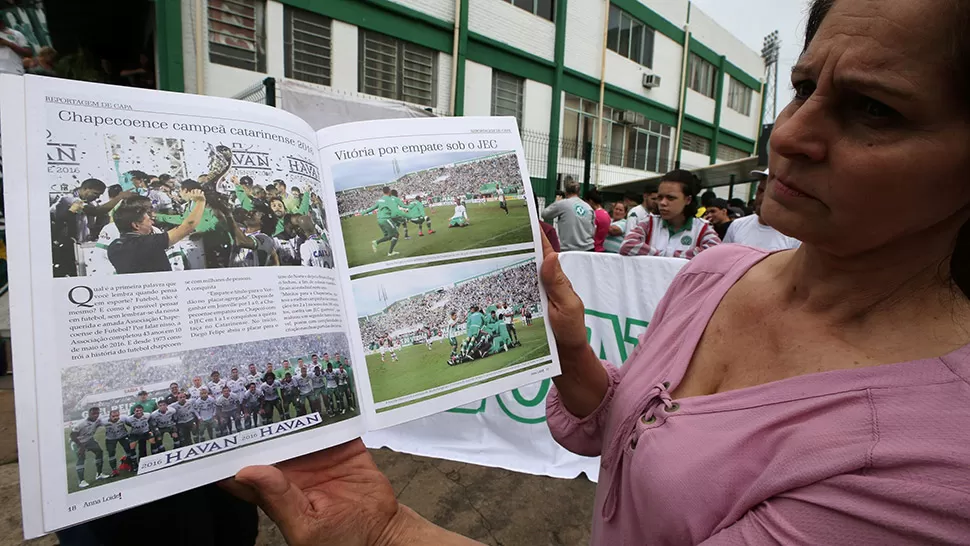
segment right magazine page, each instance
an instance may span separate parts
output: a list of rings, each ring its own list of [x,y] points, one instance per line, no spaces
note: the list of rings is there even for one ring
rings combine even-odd
[[[340,216],[339,231],[332,244],[347,257],[351,281],[347,304],[357,318],[348,325],[362,342],[355,350],[355,362],[364,362],[369,381],[360,383],[370,399],[369,428],[382,428],[428,415],[559,374],[559,363],[550,329],[545,326],[546,301],[537,279],[542,250],[537,212],[515,119],[462,117],[353,123],[320,131],[317,135],[325,178],[337,197],[331,213]]]

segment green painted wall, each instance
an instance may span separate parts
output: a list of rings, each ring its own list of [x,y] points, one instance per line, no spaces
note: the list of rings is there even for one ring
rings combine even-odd
[[[562,108],[562,98],[564,71],[566,28],[566,16],[567,0],[557,0],[555,20],[556,27],[554,53],[554,60],[550,120],[549,140],[548,147],[546,184],[542,192],[545,196],[547,202],[552,202],[555,197],[556,184],[558,173],[558,161],[560,130],[560,123]]]
[[[155,7],[157,50],[159,78],[159,88],[163,90],[184,92],[184,84],[181,8],[179,0],[156,0]]]

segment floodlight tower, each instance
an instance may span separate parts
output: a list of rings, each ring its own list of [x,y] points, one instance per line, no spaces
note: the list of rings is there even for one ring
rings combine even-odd
[[[776,30],[764,38],[763,46],[761,54],[765,62],[766,73],[765,96],[763,102],[763,118],[765,123],[773,123],[777,115],[778,73],[778,65],[781,42],[779,36],[779,32]]]

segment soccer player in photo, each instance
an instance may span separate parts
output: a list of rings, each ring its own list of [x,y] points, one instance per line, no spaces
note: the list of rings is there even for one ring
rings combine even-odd
[[[326,396],[329,401],[329,405],[332,411],[327,414],[332,417],[338,411],[342,414],[345,410],[342,403],[338,399],[337,387],[338,387],[336,375],[331,363],[328,360],[326,369],[323,373],[326,379]]]
[[[176,417],[177,417],[177,411],[169,407],[166,401],[163,400],[158,403],[158,409],[151,413],[149,419],[150,425],[155,439],[154,446],[154,453],[160,453],[165,451],[164,442],[164,435],[168,433],[174,446],[178,447],[178,437]]]
[[[265,382],[265,374],[268,373],[274,374],[276,377],[276,372],[274,368],[274,364],[271,362],[267,362],[264,373],[260,377],[259,383]],[[277,375],[277,379],[279,378]]]
[[[122,458],[121,470],[130,470],[129,462],[135,458],[134,450],[131,448],[129,434],[127,426],[121,418],[119,409],[111,409],[107,418],[102,418],[102,425],[105,430],[106,451],[108,455],[108,462],[112,471],[111,476],[117,476],[120,474],[116,458],[117,446],[121,445],[124,453],[127,458]]]
[[[130,427],[129,439],[132,450],[137,446],[137,451],[134,465],[136,469],[139,461],[153,451],[154,445],[154,439],[150,429],[150,415],[145,415],[141,406],[136,406],[133,414],[124,418],[125,423]]]
[[[377,200],[373,206],[361,212],[362,216],[368,214],[376,210],[378,227],[381,229],[383,235],[380,239],[372,240],[372,249],[375,254],[378,250],[378,247],[381,243],[390,241],[390,245],[387,256],[393,256],[401,253],[393,251],[399,239],[398,229],[393,218],[401,216],[397,198],[391,196],[391,189],[386,186],[382,188],[383,196]]]
[[[205,388],[205,385],[203,385],[201,376],[197,376],[193,377],[193,383],[187,390],[190,399],[194,400],[200,397],[200,393],[203,388]]]
[[[201,388],[199,398],[193,400],[193,410],[198,424],[197,441],[202,442],[204,432],[208,434],[208,439],[212,440],[216,438],[215,432],[216,402],[214,397],[210,396],[207,388]]]
[[[281,418],[285,415],[280,398],[279,385],[276,381],[276,376],[271,371],[267,371],[264,377],[264,381],[259,388],[263,402],[262,412],[265,423],[274,423],[274,408]]]
[[[120,192],[102,205],[94,204],[106,190],[106,185],[100,180],[91,178],[83,181],[73,193],[61,197],[50,208],[53,272],[55,277],[77,276],[77,264],[75,250],[75,243],[82,243],[98,237],[98,233],[91,230],[97,218],[108,214],[120,200],[133,195],[128,192]]]
[[[507,204],[505,193],[500,184],[496,184],[496,193],[499,203],[499,207],[505,211],[508,216],[509,212]]]
[[[458,326],[458,319],[456,311],[452,310],[448,322],[446,335],[450,344],[453,348],[457,348],[458,344],[457,340]]]
[[[96,466],[96,480],[105,479],[111,477],[104,472],[104,462],[103,451],[94,438],[96,432],[103,424],[100,418],[100,408],[94,407],[89,409],[87,417],[74,425],[69,436],[76,447],[76,468],[79,488],[86,488],[90,484],[84,479],[86,454],[89,450],[94,454]]]
[[[170,384],[170,392],[164,399],[167,404],[171,406],[177,402],[180,389],[179,385],[176,381]]]
[[[259,425],[258,418],[262,402],[255,382],[249,382],[241,398],[241,405],[243,413],[243,423],[246,429],[254,428]]]
[[[500,312],[499,310],[500,319],[504,322],[507,331],[512,340],[514,345],[519,345],[517,333],[514,327],[514,312],[506,301],[506,303],[500,303]]]
[[[337,369],[335,371],[337,383],[338,399],[342,398],[344,411],[349,407],[356,407],[353,395],[350,388],[350,375],[342,362],[340,362]]]
[[[219,434],[222,436],[232,434],[233,426],[236,433],[241,431],[240,411],[241,403],[239,398],[231,392],[230,387],[227,385],[222,388],[220,396],[216,398],[217,420],[219,428]]]
[[[425,207],[421,200],[421,196],[416,196],[407,206],[407,211],[404,226],[404,235],[406,240],[410,239],[408,231],[408,224],[412,223],[419,226],[419,237],[424,236],[423,229],[425,223],[427,223],[429,235],[435,233],[432,228],[431,217],[426,214]]]
[[[385,355],[387,350],[387,346],[385,342],[386,340],[379,339],[378,342],[379,347],[381,355],[381,361],[384,362],[385,360]]]
[[[262,232],[263,213],[256,210],[235,209],[234,214],[237,224],[242,225],[242,232],[248,241],[244,244],[236,241],[237,249],[232,259],[233,266],[242,267],[279,266],[280,262],[277,245],[273,237]]]
[[[461,199],[456,197],[455,200],[455,207],[453,215],[449,221],[449,228],[458,227],[465,227],[469,225],[469,220],[466,208]]]
[[[170,407],[176,411],[175,419],[179,440],[178,447],[185,447],[193,444],[193,437],[196,433],[196,417],[193,408],[194,404],[189,402],[185,393],[180,393],[177,398],[177,402]]]
[[[313,370],[311,377],[311,382],[313,389],[313,396],[310,400],[311,411],[315,411],[321,415],[324,408],[321,408],[321,404],[326,404],[325,410],[330,414],[330,407],[325,398],[326,390],[326,378],[323,374],[320,366],[315,364]],[[316,362],[316,355],[313,355],[314,363]]]
[[[286,372],[280,384],[280,391],[284,410],[283,419],[289,419],[291,414],[290,411],[291,406],[295,407],[299,398],[299,386],[293,379],[291,372]]]
[[[286,374],[295,375],[296,371],[292,368],[289,360],[285,358],[282,362],[282,368],[275,370],[274,374],[275,374],[277,381],[281,381]]]
[[[240,376],[239,371],[237,367],[231,367],[230,376],[226,381],[226,386],[228,386],[232,394],[238,397],[242,395],[246,390],[246,386],[248,383],[247,379]]]
[[[166,232],[154,233],[152,213],[140,204],[128,205],[123,201],[114,213],[114,221],[122,235],[108,246],[108,257],[118,274],[156,272],[173,270],[167,254],[167,249],[185,238],[195,230],[202,217],[202,212],[205,208],[205,196],[201,190],[192,190],[189,196],[195,207],[178,226]]]
[[[296,401],[297,416],[306,415],[306,411],[307,405],[312,397],[313,393],[312,377],[307,372],[306,367],[302,365],[302,359],[300,359],[300,375],[295,379],[298,389],[298,397]]]
[[[137,393],[138,399],[135,403],[130,406],[129,411],[129,415],[134,415],[135,409],[140,407],[145,414],[149,415],[158,408],[157,402],[153,399],[149,399],[146,391],[142,390]]]
[[[248,384],[253,383],[257,385],[262,381],[263,374],[259,372],[256,365],[251,362],[248,367],[248,373],[246,376],[246,385],[248,390]]]
[[[226,381],[221,378],[221,373],[217,370],[213,370],[210,375],[210,380],[206,385],[209,392],[210,396],[218,396],[222,392],[222,388],[226,385]]]

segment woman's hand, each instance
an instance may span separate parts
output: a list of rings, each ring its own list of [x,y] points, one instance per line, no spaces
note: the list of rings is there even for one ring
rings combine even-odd
[[[271,466],[253,466],[242,469],[234,478],[223,482],[224,487],[241,498],[258,504],[277,525],[290,545],[310,545],[369,546],[378,544],[391,522],[399,512],[399,507],[393,490],[387,478],[379,471],[360,439],[348,443]]]
[[[585,322],[585,309],[582,301],[573,289],[559,262],[559,253],[554,251],[544,233],[542,233],[543,259],[541,270],[541,278],[548,301],[548,320],[554,334],[561,357],[570,351],[585,350],[588,346]]]

